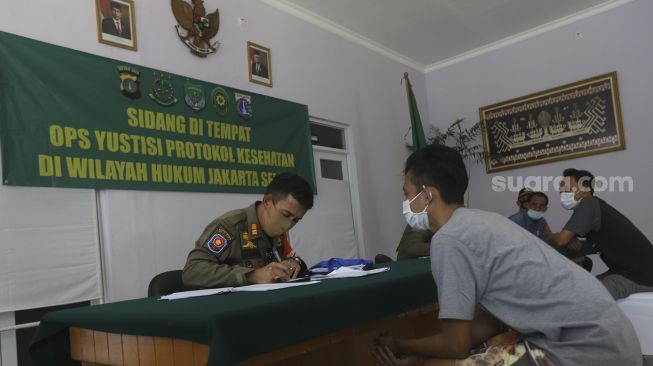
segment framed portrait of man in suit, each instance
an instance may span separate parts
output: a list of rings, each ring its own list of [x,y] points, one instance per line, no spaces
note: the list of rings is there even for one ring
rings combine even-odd
[[[250,82],[272,87],[271,52],[269,48],[247,41],[247,53],[249,76],[249,80]]]
[[[98,38],[99,42],[135,51],[137,50],[135,17],[133,0],[96,0],[96,10]]]

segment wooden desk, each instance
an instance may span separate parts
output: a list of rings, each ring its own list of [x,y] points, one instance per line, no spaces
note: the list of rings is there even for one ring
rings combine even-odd
[[[254,357],[240,363],[241,366],[274,365],[280,366],[365,365],[375,364],[371,351],[371,341],[381,332],[388,331],[392,334],[403,337],[419,337],[434,333],[437,329],[437,317],[435,306],[428,306],[421,309],[321,336],[274,351]],[[208,345],[172,338],[138,336],[100,332],[81,328],[71,327],[69,331],[71,343],[71,355],[74,360],[82,361],[83,366],[203,366],[207,364],[209,349]]]
[[[42,318],[29,351],[36,364],[44,366],[71,366],[79,364],[72,359],[104,365],[152,365],[173,365],[170,361],[192,349],[192,362],[207,363],[211,365],[270,364],[284,360],[284,366],[292,359],[298,364],[307,365],[306,356],[312,360],[307,364],[314,364],[341,356],[343,360],[360,359],[359,366],[369,362],[369,341],[380,331],[394,329],[400,334],[415,335],[426,318],[436,318],[432,313],[420,318],[425,306],[437,303],[437,291],[431,275],[429,260],[415,260],[388,263],[389,271],[367,277],[327,280],[320,283],[267,292],[241,292],[168,301],[146,298],[53,312]],[[190,355],[180,364],[192,365]],[[77,347],[78,340],[82,343],[93,347]],[[71,353],[71,337],[74,346]],[[69,329],[87,329],[82,331]]]

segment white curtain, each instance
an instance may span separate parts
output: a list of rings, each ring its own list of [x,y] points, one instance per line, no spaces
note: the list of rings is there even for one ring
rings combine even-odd
[[[99,298],[100,294],[98,251],[97,220],[94,190],[0,186],[0,312],[12,311],[65,304]]]

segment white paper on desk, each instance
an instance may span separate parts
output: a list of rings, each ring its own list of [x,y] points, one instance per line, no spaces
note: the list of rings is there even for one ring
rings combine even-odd
[[[234,289],[234,292],[239,292],[244,291],[242,292],[252,291],[256,292],[261,291],[266,291],[287,288],[306,285],[315,284],[320,282],[318,281],[309,281],[307,282],[295,282],[289,283],[289,282],[266,284],[258,284],[239,287]]]
[[[163,296],[158,299],[160,300],[172,300],[205,296],[234,292],[253,292],[274,290],[279,289],[299,286],[320,283],[317,281],[308,281],[310,282],[286,283],[261,284],[238,287],[229,287],[210,289],[206,289],[173,293],[173,294]]]
[[[198,290],[180,292],[177,292],[169,295],[165,295],[159,298],[159,300],[171,300],[188,298],[205,296],[232,292],[234,289],[234,287],[227,287],[223,288],[206,289]]]
[[[380,273],[385,272],[391,269],[387,267],[369,270],[355,269],[348,267],[341,267],[325,275],[315,275],[311,276],[311,280],[317,280],[339,278],[349,278],[366,276]]]

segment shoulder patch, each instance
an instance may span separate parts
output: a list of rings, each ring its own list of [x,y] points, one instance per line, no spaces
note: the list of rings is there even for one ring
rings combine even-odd
[[[212,252],[217,255],[218,255],[223,251],[229,246],[230,242],[223,234],[217,233],[211,236],[208,240],[206,244],[207,248]]]

